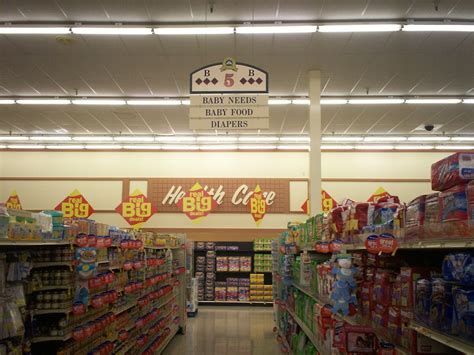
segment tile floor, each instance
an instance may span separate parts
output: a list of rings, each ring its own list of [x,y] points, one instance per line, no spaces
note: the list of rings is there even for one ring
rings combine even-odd
[[[188,318],[186,335],[177,334],[164,351],[163,355],[224,355],[228,354],[235,355],[266,355],[281,354],[273,329],[273,311],[271,307],[244,307],[200,306],[198,314],[195,318]]]

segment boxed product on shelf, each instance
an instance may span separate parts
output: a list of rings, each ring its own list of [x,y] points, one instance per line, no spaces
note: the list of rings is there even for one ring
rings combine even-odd
[[[238,287],[232,286],[227,286],[227,300],[230,301],[238,301],[239,295],[239,291]]]
[[[242,255],[239,259],[239,268],[241,272],[250,272],[252,268],[251,257],[243,256]]]
[[[239,272],[240,270],[240,261],[239,257],[228,257],[228,271],[231,272]]]
[[[220,256],[221,257],[216,257],[216,271],[221,272],[225,272],[229,270],[229,266],[228,257],[224,257]]]
[[[431,181],[432,189],[436,191],[444,191],[456,185],[464,184],[471,180],[474,180],[474,153],[470,152],[460,152],[451,155],[431,165]]]
[[[225,287],[217,287],[216,285],[215,290],[215,300],[218,301],[225,301],[227,296],[227,288]]]
[[[238,300],[241,301],[249,301],[250,291],[248,286],[239,286],[238,289]]]

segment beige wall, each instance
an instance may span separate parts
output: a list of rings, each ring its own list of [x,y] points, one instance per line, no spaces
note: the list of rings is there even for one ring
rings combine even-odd
[[[250,178],[254,177],[302,179],[308,177],[308,153],[299,152],[277,153],[253,153],[152,152],[0,152],[0,178],[21,177],[25,178],[48,177],[86,177],[90,178],[105,177],[233,177]],[[428,152],[422,153],[367,153],[327,152],[322,155],[323,187],[337,200],[347,197],[357,200],[365,200],[380,186],[407,202],[418,195],[431,191],[429,182],[396,181],[406,179],[430,179],[430,164],[450,154]],[[79,189],[96,209],[113,210],[121,202],[122,190],[121,181],[25,181],[1,180],[0,185],[0,200],[5,201],[12,190],[16,189],[25,209],[41,209],[52,208],[75,188]],[[256,228],[250,214],[211,214],[199,224],[195,224],[182,214],[157,214],[147,223],[146,227],[177,228]],[[303,215],[289,214],[266,215],[260,228],[285,228],[288,221],[306,219]],[[118,214],[102,213],[93,215],[96,220],[124,227],[127,225]],[[131,189],[138,187],[146,191],[146,183],[131,181]]]

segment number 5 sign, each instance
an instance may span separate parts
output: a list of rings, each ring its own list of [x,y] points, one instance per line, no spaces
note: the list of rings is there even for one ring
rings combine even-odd
[[[257,185],[250,199],[249,200],[250,212],[253,218],[257,225],[258,226],[259,226],[265,215],[267,206],[265,198],[263,197],[263,193],[259,185]]]
[[[261,69],[251,65],[236,62],[233,58],[227,58],[221,63],[217,63],[205,66],[192,72],[190,76],[190,94],[221,93],[268,93],[268,73]]]

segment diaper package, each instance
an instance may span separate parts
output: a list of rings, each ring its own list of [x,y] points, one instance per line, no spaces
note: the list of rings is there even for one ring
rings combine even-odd
[[[433,164],[431,168],[431,177],[432,189],[436,191],[444,191],[452,187],[460,184],[464,184],[471,180],[474,180],[474,152],[464,152],[460,153],[456,153]]]

